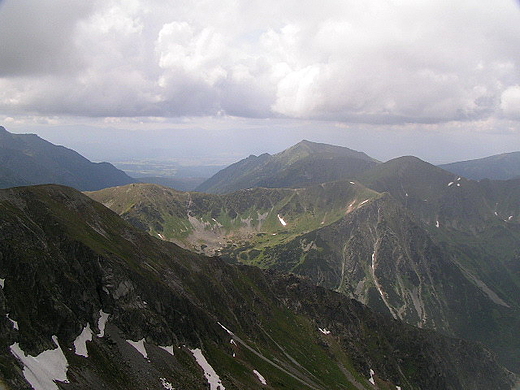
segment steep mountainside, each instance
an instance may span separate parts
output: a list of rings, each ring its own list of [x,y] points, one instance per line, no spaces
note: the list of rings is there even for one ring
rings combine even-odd
[[[134,229],[114,213],[72,189],[58,186],[35,186],[0,191],[0,382],[3,388],[29,388],[29,383],[39,389],[138,389],[205,388],[210,383],[210,389],[255,389],[266,388],[303,389],[455,389],[511,389],[516,378],[496,364],[489,353],[470,343],[420,330],[370,311],[366,307],[339,294],[316,286],[298,277],[262,271],[257,268],[228,265],[217,259],[195,255]]]
[[[172,193],[158,187],[130,186],[100,191],[89,195],[114,210],[135,225],[157,236],[180,243],[187,248],[221,256],[229,260],[292,272],[309,277],[316,283],[340,291],[365,303],[375,309],[413,324],[480,341],[493,348],[507,366],[520,372],[520,346],[519,342],[520,316],[520,231],[517,195],[520,191],[519,182],[470,181],[413,157],[404,157],[375,166],[358,177],[367,187],[357,182],[334,182],[301,189],[262,189],[244,190],[225,195]]]
[[[483,179],[506,180],[520,177],[520,152],[514,152],[510,153],[506,153],[483,158],[440,165],[440,167],[446,170],[470,179],[479,180]]]
[[[348,179],[361,172],[375,165],[377,161],[362,153],[343,147],[305,141],[301,142],[286,150],[275,155],[263,154],[259,156],[251,156],[232,165],[222,170],[195,189],[200,192],[217,193],[228,193],[242,189],[257,187],[279,188],[284,187],[301,187],[313,184],[339,180]]]
[[[33,134],[14,134],[10,133],[0,126],[0,188],[5,188],[24,185],[53,183],[71,186],[80,190],[95,190],[113,186],[129,184],[136,181],[109,163],[93,163],[74,151],[61,146],[57,146],[40,138]]]

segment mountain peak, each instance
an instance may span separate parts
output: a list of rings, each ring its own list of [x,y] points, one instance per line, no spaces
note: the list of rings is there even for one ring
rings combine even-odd
[[[364,153],[353,150],[346,147],[315,142],[307,140],[303,140],[298,143],[281,152],[274,155],[273,157],[279,159],[284,163],[291,164],[301,159],[313,156],[318,156],[327,158],[342,157],[349,157],[374,162],[378,162]]]

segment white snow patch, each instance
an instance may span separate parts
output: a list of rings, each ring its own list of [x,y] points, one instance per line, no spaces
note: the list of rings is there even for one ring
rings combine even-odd
[[[230,342],[230,344],[237,346],[236,341],[235,343],[234,339],[231,339]]]
[[[497,216],[498,216],[498,214],[495,210],[494,215]]]
[[[459,177],[458,176],[457,181],[460,181],[461,179],[461,177]]]
[[[280,222],[283,226],[286,226],[287,224],[282,217],[278,214],[277,216]]]
[[[233,332],[232,332],[219,322],[216,323],[223,328],[229,335],[233,335]]]
[[[13,327],[15,330],[19,330],[18,324],[17,321],[11,319],[8,314],[6,314],[6,318],[12,323]]]
[[[11,353],[17,357],[22,363],[24,367],[23,372],[24,377],[35,390],[60,390],[54,381],[68,382],[66,373],[68,366],[67,360],[60,347],[56,336],[51,337],[57,346],[54,350],[47,350],[34,357],[26,354],[20,349],[18,342],[10,346]]]
[[[396,390],[402,390],[400,386],[396,386]]]
[[[448,185],[449,188],[451,186],[455,183],[453,182],[449,182]]]
[[[144,338],[136,342],[131,340],[126,340],[129,344],[133,346],[138,352],[142,354],[144,358],[148,360],[148,358],[146,350],[144,344]]]
[[[81,356],[88,357],[88,353],[86,345],[86,342],[92,340],[92,335],[93,333],[90,327],[90,324],[87,324],[82,331],[80,335],[78,335],[78,336],[74,342],[75,352],[76,354]]]
[[[457,183],[457,187],[460,187],[461,186],[460,183]]]
[[[257,370],[253,370],[253,373],[257,376],[259,380],[262,384],[263,385],[267,385],[267,383],[265,379]]]
[[[165,240],[165,236],[163,234],[159,233],[158,232],[158,236],[163,240]]]
[[[321,331],[320,332],[326,335],[328,335],[332,332],[330,331],[325,328],[317,328]]]
[[[204,370],[204,374],[210,386],[210,390],[226,390],[222,383],[219,377],[216,373],[212,366],[209,364],[199,348],[191,350],[190,351],[194,356],[196,360],[200,367]]]
[[[370,377],[369,382],[373,385],[375,386],[375,382],[374,377],[375,372],[371,369],[370,370]]]
[[[164,350],[172,355],[174,355],[174,349],[173,345],[169,346],[157,346],[160,348]]]
[[[5,283],[5,279],[1,279],[0,277],[0,286],[3,290]]]
[[[365,200],[358,205],[361,206],[369,201],[369,199],[367,199]]]
[[[355,185],[355,182],[351,181],[350,180],[350,184]]]
[[[508,217],[508,221],[511,221],[513,219],[513,215],[512,215]]]
[[[407,193],[405,193],[405,196],[408,197],[410,195]]]
[[[100,332],[97,336],[100,337],[104,337],[104,335],[106,324],[108,320],[109,314],[105,313],[101,310],[100,309],[99,315],[100,313],[100,317],[98,321],[98,328]]]
[[[175,389],[171,383],[166,380],[166,378],[161,378],[163,377],[159,378],[164,389],[169,390],[175,390]]]
[[[436,222],[436,227],[439,228],[440,226],[440,224],[438,220]]]
[[[236,353],[234,351],[232,356],[233,356],[234,359],[236,357]]]

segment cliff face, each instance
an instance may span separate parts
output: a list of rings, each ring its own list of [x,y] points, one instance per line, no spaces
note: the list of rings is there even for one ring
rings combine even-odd
[[[100,204],[69,188],[54,186],[35,186],[0,191],[0,369],[3,386],[13,389],[35,387],[34,377],[47,384],[39,388],[83,389],[100,388],[122,389],[203,388],[213,381],[213,388],[239,389],[268,387],[301,389],[374,388],[372,381],[380,388],[453,389],[511,389],[515,378],[497,364],[489,353],[470,343],[419,330],[371,311],[361,304],[342,295],[316,286],[304,279],[250,267],[228,265],[218,259],[199,256],[138,231]],[[54,361],[53,367],[42,365],[43,361]]]

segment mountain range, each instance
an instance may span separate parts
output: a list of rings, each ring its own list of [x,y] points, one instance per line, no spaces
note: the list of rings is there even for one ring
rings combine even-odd
[[[497,365],[492,355],[475,344],[419,329],[375,312],[343,295],[317,286],[304,278],[246,266],[229,265],[218,259],[194,254],[137,230],[105,207],[71,188],[47,185],[15,188],[0,191],[0,357],[1,384],[3,388],[68,389],[171,389],[176,388],[245,389],[275,388],[295,389],[511,389],[517,379],[514,375]]]
[[[71,186],[80,190],[96,190],[108,187],[132,183],[136,181],[109,163],[93,163],[73,150],[60,146],[55,145],[42,139],[34,134],[12,134],[0,125],[0,188],[6,188],[16,186],[51,183]]]
[[[275,388],[294,389],[510,389],[517,386],[520,369],[520,180],[472,180],[408,155],[382,163],[365,154],[341,147],[304,141],[280,153],[252,156],[224,169],[198,187],[208,192],[184,192],[153,184],[131,183],[107,188],[115,168],[88,171],[92,191],[82,194],[77,189],[87,189],[80,173],[97,166],[69,149],[57,147],[33,135],[14,135],[1,128],[0,145],[7,145],[1,169],[5,186],[22,184],[14,160],[26,176],[28,167],[39,169],[44,182],[55,182],[79,175],[70,185],[33,185],[0,190],[0,388],[71,389]]]
[[[518,252],[520,245],[519,204],[515,195],[520,189],[520,181],[469,180],[413,157],[402,157],[383,163],[372,162],[366,169],[353,171],[349,179],[294,188],[294,173],[286,183],[277,182],[282,188],[248,188],[225,194],[185,193],[157,186],[141,185],[105,189],[88,195],[112,209],[131,223],[157,237],[175,242],[191,250],[220,256],[230,262],[238,262],[305,276],[315,283],[333,289],[362,302],[375,310],[417,326],[480,342],[497,353],[501,362],[514,371],[520,371],[520,268]],[[249,177],[250,168],[244,161],[239,163]],[[290,155],[289,151],[301,148],[300,144],[278,155]],[[289,158],[286,166],[295,167]]]

